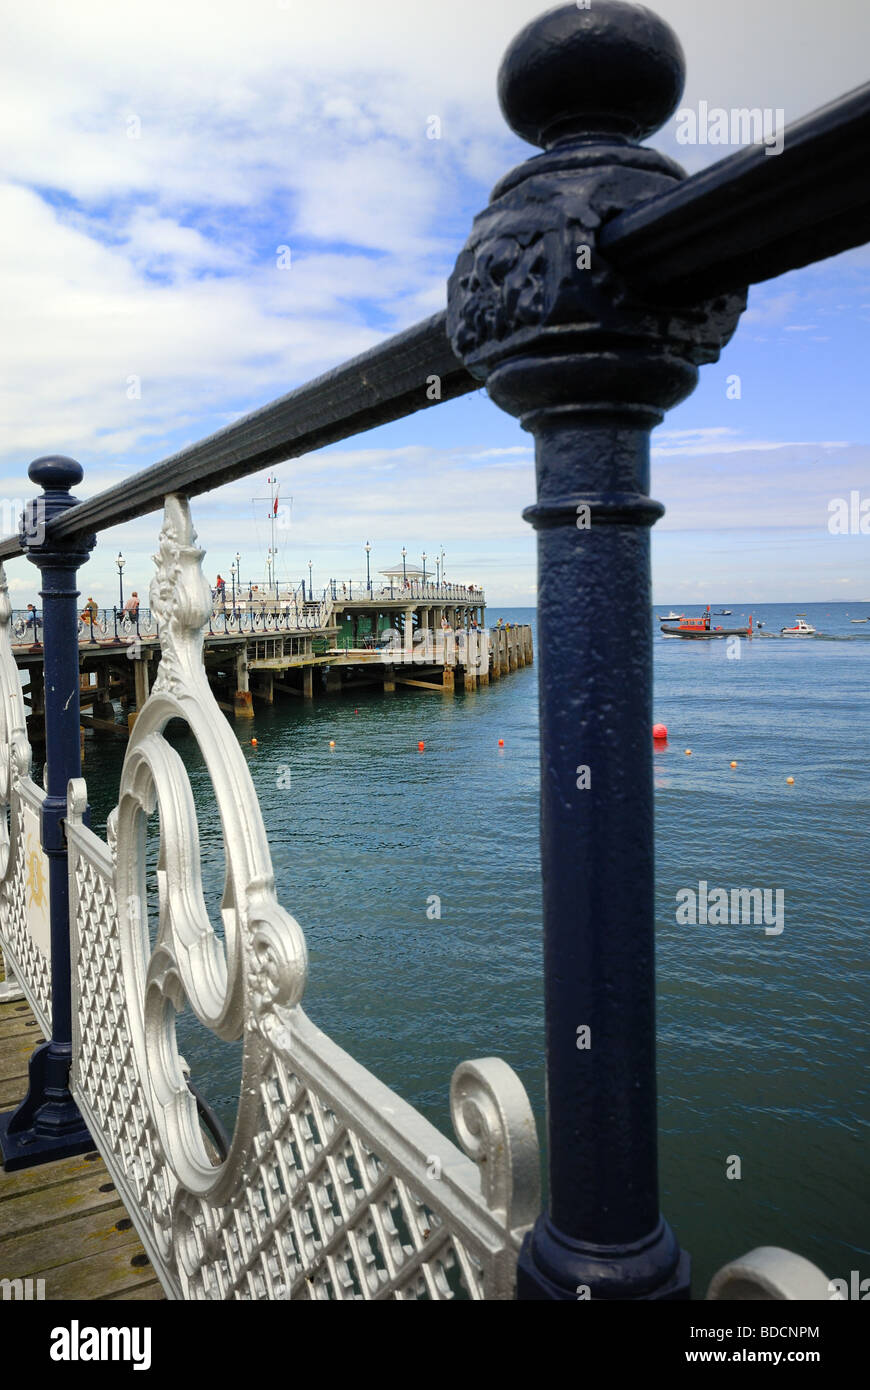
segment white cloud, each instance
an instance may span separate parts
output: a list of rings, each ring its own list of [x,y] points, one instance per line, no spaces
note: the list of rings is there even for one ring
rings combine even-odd
[[[496,105],[496,72],[506,44],[542,8],[542,0],[153,0],[147,7],[88,0],[7,5],[0,131],[5,183],[0,184],[0,466],[16,496],[25,461],[55,450],[80,456],[88,467],[84,494],[172,451],[441,307],[445,277],[493,182],[523,155]],[[810,0],[733,0],[727,7],[698,6],[696,0],[655,0],[655,8],[677,26],[690,62],[684,105],[783,106],[792,118],[863,82],[870,7]],[[416,457],[382,453],[358,487],[350,464],[304,460],[304,477],[344,479],[339,518],[313,505],[305,545],[317,543],[315,522],[348,547],[356,528],[414,524],[394,496],[396,472],[426,469],[430,489],[413,493],[434,529],[449,532],[463,545],[516,543],[530,565],[531,534],[518,513],[531,500],[531,449],[472,448],[447,460],[433,448]],[[766,455],[835,445],[786,445],[772,424],[771,438],[744,438],[730,430],[656,432],[657,478],[670,460],[702,455],[714,472],[745,455],[745,487],[755,487]],[[826,302],[810,272],[801,288],[754,288],[744,325],[806,332]],[[676,148],[670,127],[653,141],[683,162],[710,163],[728,151]],[[156,519],[124,528],[125,545],[152,547]],[[426,124],[433,113],[443,122],[441,140],[426,140]],[[233,524],[211,532],[211,545],[232,544]],[[277,246],[292,247],[292,270],[276,268]],[[219,529],[222,501],[199,503]],[[141,379],[141,398],[128,399],[128,378]],[[868,264],[865,252],[845,258],[851,268]],[[481,512],[482,469],[486,470],[486,515]],[[254,484],[225,494],[237,502]]]

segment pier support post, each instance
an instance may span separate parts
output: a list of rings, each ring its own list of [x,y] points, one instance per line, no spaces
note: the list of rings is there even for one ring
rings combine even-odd
[[[304,699],[309,700],[313,700],[313,667],[309,666],[303,668],[302,677],[302,691]]]
[[[491,638],[487,629],[481,628],[477,635],[478,640],[479,660],[478,671],[480,686],[488,686],[490,682],[490,670]]]
[[[36,1049],[30,1058],[28,1094],[16,1110],[0,1115],[0,1147],[7,1172],[93,1149],[93,1142],[69,1090],[72,1053],[68,856],[64,829],[68,781],[81,775],[77,569],[87,560],[97,540],[94,535],[54,540],[46,535],[46,525],[78,502],[69,492],[84,477],[82,467],[70,458],[53,456],[36,459],[28,469],[29,478],[44,489],[42,497],[28,504],[28,513],[40,509],[45,525],[24,525],[19,536],[28,559],[40,568],[42,585],[47,783],[41,818],[41,842],[48,860],[51,948],[52,1037]]]
[[[134,660],[134,690],[135,708],[137,713],[142,709],[149,695],[149,673],[147,656]]]
[[[508,644],[509,634],[505,628],[500,631],[499,652],[499,671],[501,676],[508,676],[510,669],[509,663]]]
[[[413,664],[413,630],[414,607],[405,608],[403,628],[403,642],[404,654],[403,659],[406,664]]]
[[[247,645],[246,643],[239,649],[236,660],[236,689],[233,703],[234,717],[239,718],[254,718],[253,701],[249,684],[249,674],[247,658]]]
[[[501,106],[513,131],[545,151],[502,178],[458,260],[448,290],[448,332],[454,351],[502,409],[517,417],[536,440],[537,503],[524,514],[538,532],[542,875],[547,1056],[549,1207],[522,1244],[516,1295],[522,1299],[669,1299],[689,1296],[689,1262],[659,1211],[655,1073],[653,807],[651,721],[652,657],[649,558],[650,527],[664,510],[649,497],[649,433],[696,385],[698,365],[715,360],[736,328],[746,295],[727,295],[703,304],[652,306],[637,297],[597,248],[600,228],[621,211],[678,186],[685,174],[674,162],[637,143],[667,120],[681,98],[685,62],[674,32],[648,9],[614,0],[597,0],[588,10],[569,3],[534,20],[510,46],[498,77]]]

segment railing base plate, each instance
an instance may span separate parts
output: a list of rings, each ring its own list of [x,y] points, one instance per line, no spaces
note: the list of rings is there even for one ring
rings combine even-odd
[[[15,1109],[0,1114],[0,1152],[5,1170],[10,1172],[93,1150],[95,1145],[68,1087],[71,1045],[49,1041],[38,1046],[30,1058],[28,1094]]]
[[[94,1140],[82,1121],[79,1128],[58,1134],[44,1134],[36,1128],[10,1133],[8,1127],[17,1112],[12,1111],[0,1114],[0,1152],[2,1156],[4,1172],[12,1172],[94,1150]]]

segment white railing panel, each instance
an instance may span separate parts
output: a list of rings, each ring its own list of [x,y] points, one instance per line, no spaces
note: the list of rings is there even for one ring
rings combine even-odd
[[[269,851],[256,794],[236,736],[218,709],[203,671],[202,644],[211,604],[185,498],[169,497],[150,600],[160,626],[162,660],[154,686],[131,735],[107,845],[81,823],[87,796],[83,780],[71,783],[67,822],[73,938],[73,1092],[169,1296],[191,1299],[384,1299],[510,1298],[520,1238],[539,1212],[539,1162],[534,1122],[524,1089],[508,1066],[496,1059],[465,1063],[454,1073],[450,1105],[463,1152],[318,1030],[300,1007],[308,966],[301,927],[277,902]],[[228,1156],[220,1163],[205,1141],[175,1037],[175,1015],[186,1003],[218,1038],[243,1040],[243,1072],[236,1124]],[[198,826],[186,768],[162,733],[172,718],[184,719],[199,743],[220,812],[227,869],[221,909],[223,939],[213,931],[202,896]],[[158,917],[153,945],[146,912],[145,823],[159,808]]]

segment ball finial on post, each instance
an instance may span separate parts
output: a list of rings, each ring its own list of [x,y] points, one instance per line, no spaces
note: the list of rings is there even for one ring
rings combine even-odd
[[[679,40],[669,25],[645,7],[618,0],[594,0],[589,10],[568,3],[533,20],[515,39],[506,52],[499,72],[498,91],[502,112],[515,133],[546,150],[568,141],[596,135],[633,141],[642,140],[662,126],[678,105],[685,81],[685,59]]]
[[[84,474],[81,465],[75,460],[65,456],[42,456],[34,461],[28,466],[28,475],[31,480],[43,488],[46,492],[51,491],[67,492],[82,481]]]

